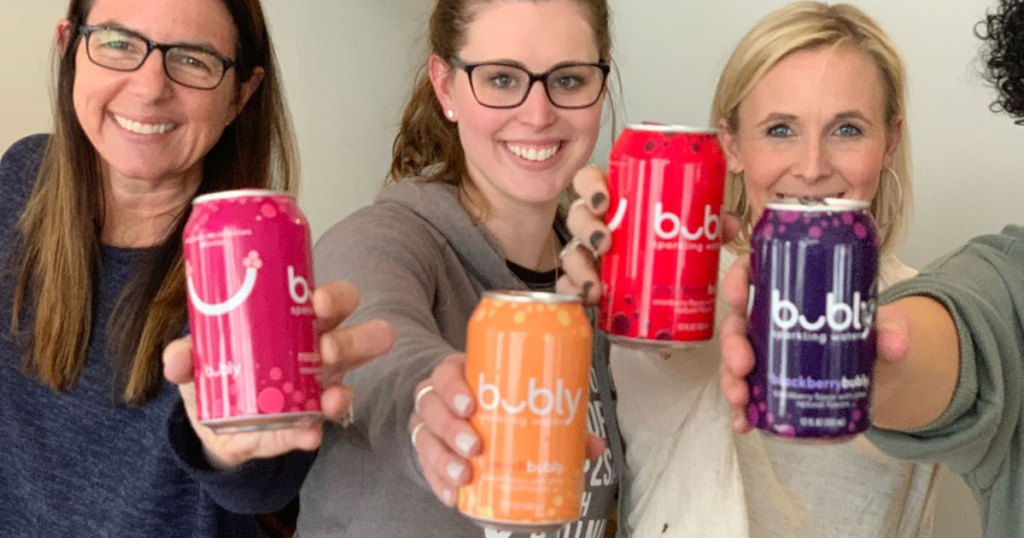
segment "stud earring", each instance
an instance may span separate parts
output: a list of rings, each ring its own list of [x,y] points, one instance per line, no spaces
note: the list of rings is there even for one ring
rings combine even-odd
[[[455,115],[455,113],[452,109],[448,109],[446,113],[446,115],[449,119],[453,119]]]

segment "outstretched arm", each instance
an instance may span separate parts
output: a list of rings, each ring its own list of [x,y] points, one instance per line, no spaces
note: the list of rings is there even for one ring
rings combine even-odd
[[[953,317],[941,303],[929,297],[909,296],[879,308],[877,321],[879,361],[876,365],[872,406],[874,426],[886,429],[907,431],[921,428],[935,421],[950,404],[958,378],[960,366],[960,348]]]

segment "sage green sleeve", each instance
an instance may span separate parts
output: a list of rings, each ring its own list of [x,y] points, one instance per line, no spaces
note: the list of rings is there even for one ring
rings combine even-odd
[[[942,462],[962,476],[980,502],[987,536],[1024,536],[1024,467],[1022,463],[1022,407],[1024,403],[1024,227],[1008,226],[1001,234],[978,237],[963,247],[930,265],[917,277],[895,285],[882,294],[882,302],[889,302],[911,295],[929,296],[941,302],[953,315],[960,343],[959,379],[950,405],[933,423],[914,431],[869,430],[868,437],[882,450],[897,458]]]

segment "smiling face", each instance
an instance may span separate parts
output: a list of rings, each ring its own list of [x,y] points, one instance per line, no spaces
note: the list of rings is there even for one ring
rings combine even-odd
[[[551,104],[541,83],[534,83],[525,101],[516,108],[498,109],[484,107],[476,101],[466,71],[448,65],[435,55],[430,62],[431,79],[442,108],[453,111],[448,119],[456,121],[469,175],[476,192],[492,210],[501,211],[507,207],[524,204],[554,207],[573,174],[588,161],[599,133],[603,98],[592,106],[580,109],[560,109]],[[474,8],[474,16],[466,31],[465,47],[458,51],[459,59],[468,63],[500,62],[518,65],[533,73],[543,73],[563,63],[595,63],[601,60],[595,37],[584,8],[574,0],[552,0],[547,2],[509,1],[488,3]]]
[[[195,181],[201,175],[203,158],[219,139],[226,125],[232,121],[260,80],[256,75],[239,90],[235,69],[228,70],[220,85],[212,90],[199,90],[180,85],[167,78],[163,65],[164,58],[159,50],[153,50],[140,68],[131,72],[119,72],[96,65],[88,58],[84,36],[78,39],[76,49],[67,53],[74,54],[77,69],[73,94],[74,108],[82,129],[104,162],[106,179],[127,178],[142,180],[154,187],[166,181]],[[189,44],[212,50],[228,58],[234,58],[237,40],[235,26],[227,9],[220,0],[96,0],[86,20],[88,25],[121,27],[160,43]],[[73,36],[77,30],[68,28],[66,21],[57,32]]]
[[[788,196],[840,197],[870,201],[875,197],[883,168],[891,165],[901,126],[898,120],[893,126],[885,119],[885,97],[879,70],[866,55],[849,46],[839,45],[798,51],[786,56],[764,75],[739,105],[737,130],[731,133],[722,125],[722,138],[731,171],[743,173],[745,191],[755,222],[769,201]]]

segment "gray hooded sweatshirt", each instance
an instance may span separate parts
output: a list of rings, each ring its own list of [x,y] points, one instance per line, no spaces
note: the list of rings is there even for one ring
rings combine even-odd
[[[315,247],[315,272],[318,282],[344,278],[360,288],[361,306],[345,323],[356,323],[375,318],[386,318],[394,327],[396,342],[391,352],[348,374],[345,381],[356,390],[355,424],[345,429],[333,424],[327,426],[324,443],[301,490],[300,536],[342,536],[348,538],[484,537],[486,532],[456,510],[446,507],[434,496],[420,471],[407,426],[413,407],[414,388],[448,355],[464,350],[467,322],[484,290],[526,288],[509,268],[497,242],[481,224],[475,223],[458,202],[456,187],[411,178],[386,186],[373,205],[357,211],[326,232]],[[609,448],[599,460],[587,462],[584,518],[563,528],[561,538],[602,537],[613,504],[622,460],[607,358],[607,345],[599,337],[592,368],[591,401],[588,407],[588,428],[605,438]],[[486,537],[526,537],[530,535],[488,532]]]

